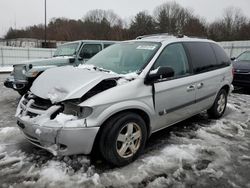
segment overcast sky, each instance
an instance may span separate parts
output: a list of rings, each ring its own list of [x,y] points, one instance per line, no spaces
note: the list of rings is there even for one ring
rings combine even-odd
[[[83,17],[87,11],[94,9],[102,9],[106,10],[111,9],[123,19],[128,20],[133,16],[140,11],[145,10],[149,11],[149,13],[152,13],[155,7],[165,2],[167,2],[170,0],[88,0],[90,1],[82,0],[47,0],[47,13],[48,21],[54,17],[63,17],[75,19],[79,19]],[[36,24],[44,23],[44,0],[0,0],[0,37],[4,36],[10,27],[17,28],[17,29]],[[243,13],[250,18],[250,0],[174,0],[178,3],[184,7],[192,9],[196,15],[203,17],[210,22],[221,16],[223,11],[227,7],[234,6],[242,9]]]

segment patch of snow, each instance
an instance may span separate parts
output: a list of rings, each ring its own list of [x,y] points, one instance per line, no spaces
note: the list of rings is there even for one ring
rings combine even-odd
[[[9,72],[13,71],[13,66],[9,67],[8,67],[1,66],[0,68],[0,72],[6,73]]]
[[[0,145],[0,153],[1,153],[5,150],[5,146]]]
[[[81,64],[76,68],[86,69],[90,71],[103,71],[110,74],[118,75],[118,74],[110,70],[108,70],[98,67],[95,66],[90,64]]]
[[[227,106],[228,107],[233,110],[235,111],[239,111],[239,109],[238,109],[232,104],[228,103]]]
[[[46,181],[51,180],[56,181],[60,181],[67,178],[66,171],[62,166],[60,162],[52,161],[50,162],[49,162],[48,166],[47,166],[40,170],[42,171],[40,173],[41,179],[39,180],[46,179]]]
[[[87,69],[91,71],[95,71],[95,68],[94,70],[95,66],[94,65],[88,64],[80,64],[77,68]]]
[[[10,139],[20,134],[20,132],[18,128],[16,127],[3,127],[5,128],[0,128],[0,142],[9,141],[10,141]]]
[[[135,72],[131,72],[133,73],[124,74],[120,74],[120,76],[121,78],[117,80],[117,84],[120,85],[127,83],[130,81],[135,79],[138,78],[139,75]]]
[[[57,115],[55,119],[55,121],[56,121],[61,124],[64,125],[69,121],[76,120],[78,119],[76,116],[64,114],[62,113],[61,113]]]
[[[100,178],[98,174],[96,173],[91,172],[91,168],[88,168],[86,172],[86,170],[82,171],[74,172],[74,170],[64,162],[54,161],[52,160],[47,163],[40,169],[33,166],[28,170],[32,174],[37,174],[40,178],[36,181],[26,181],[20,184],[25,186],[24,187],[28,186],[37,187],[60,187],[64,188],[69,187],[74,187],[78,188],[83,187],[100,187]]]
[[[149,74],[151,75],[152,74],[156,74],[158,72],[159,68],[159,66],[157,69],[151,70]]]
[[[66,97],[69,92],[69,91],[66,90],[66,88],[59,87],[61,88],[55,86],[55,87],[50,90],[47,95],[47,96],[53,104],[60,101],[64,98]]]

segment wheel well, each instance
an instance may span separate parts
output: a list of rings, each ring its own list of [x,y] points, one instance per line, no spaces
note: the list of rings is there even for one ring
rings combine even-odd
[[[139,115],[145,122],[147,131],[147,137],[149,137],[150,129],[151,131],[150,126],[150,119],[147,113],[142,110],[138,109],[125,109],[127,110],[123,110],[118,112],[114,114],[104,121],[102,125],[101,125],[97,135],[95,139],[94,146],[93,144],[92,152],[99,152],[95,150],[98,148],[98,144],[100,137],[101,134],[106,122],[110,120],[113,117],[121,113],[130,112],[132,112]]]
[[[230,86],[226,85],[224,85],[221,89],[221,90],[224,89],[225,89],[225,90],[227,93],[228,94],[230,90]]]

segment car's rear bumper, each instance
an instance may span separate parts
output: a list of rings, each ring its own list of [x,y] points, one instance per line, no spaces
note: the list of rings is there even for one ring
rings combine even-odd
[[[33,144],[50,152],[55,156],[60,155],[86,154],[90,154],[97,134],[100,127],[69,128],[55,127],[47,127],[36,124],[31,123],[27,121],[24,121],[20,118],[18,118],[18,125],[20,129],[23,133],[27,140]]]

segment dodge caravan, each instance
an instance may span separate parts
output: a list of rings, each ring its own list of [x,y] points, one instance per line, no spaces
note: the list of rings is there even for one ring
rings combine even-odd
[[[35,145],[45,149],[56,155],[90,154],[93,148],[98,148],[103,157],[109,162],[117,166],[125,165],[136,159],[143,149],[147,140],[151,134],[206,110],[212,118],[221,118],[226,108],[228,95],[231,89],[232,75],[232,66],[229,58],[221,47],[215,42],[210,40],[185,37],[177,37],[166,35],[147,36],[113,45],[97,54],[84,65],[76,67],[69,66],[49,69],[40,75],[34,82],[29,93],[24,95],[20,101],[16,113],[17,123],[26,138]]]

